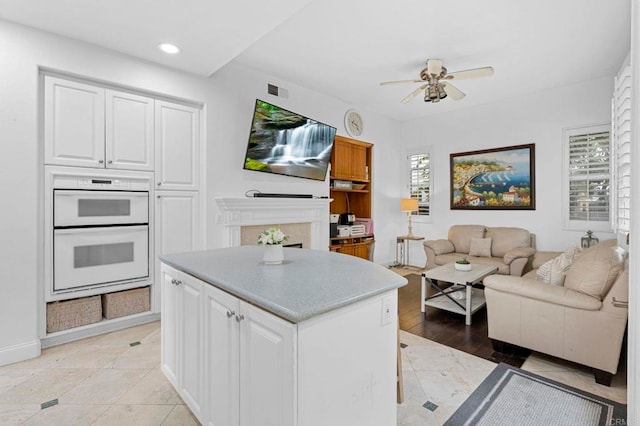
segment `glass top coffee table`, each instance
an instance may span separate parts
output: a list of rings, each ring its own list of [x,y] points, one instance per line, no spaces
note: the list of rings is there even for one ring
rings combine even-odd
[[[498,268],[493,266],[473,264],[471,271],[459,271],[455,269],[454,263],[451,263],[422,272],[421,293],[421,313],[425,312],[427,306],[445,310],[463,315],[465,315],[465,325],[471,325],[471,316],[486,304],[483,290],[472,288],[473,284],[479,283],[487,276],[497,272]],[[427,283],[438,292],[430,297],[426,297],[426,287]],[[434,281],[442,281],[454,284],[443,290]],[[459,295],[465,297],[455,297]]]

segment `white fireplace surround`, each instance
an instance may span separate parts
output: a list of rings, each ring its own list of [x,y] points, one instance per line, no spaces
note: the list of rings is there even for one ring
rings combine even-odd
[[[329,228],[329,199],[292,198],[216,197],[219,212],[216,223],[224,225],[227,230],[229,247],[241,246],[241,227],[245,226],[302,223],[310,223],[310,248],[318,250],[328,250]]]

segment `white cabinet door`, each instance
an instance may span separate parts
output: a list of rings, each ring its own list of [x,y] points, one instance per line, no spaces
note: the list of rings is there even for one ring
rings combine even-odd
[[[205,424],[209,426],[238,426],[240,413],[239,402],[239,328],[238,324],[239,302],[237,298],[210,285],[205,284],[205,361],[204,376],[206,380],[205,396],[206,418]]]
[[[159,189],[198,190],[199,156],[199,131],[200,109],[163,101],[155,101],[156,112],[155,116],[156,126],[156,180]]]
[[[178,379],[178,363],[179,349],[178,334],[179,324],[180,288],[176,284],[178,273],[171,268],[164,266],[161,272],[162,299],[161,322],[161,369],[174,387],[179,390]]]
[[[240,426],[292,426],[296,423],[294,406],[295,398],[295,335],[296,329],[295,325],[274,316],[245,302],[240,302],[240,392]]]
[[[199,229],[199,198],[197,192],[189,191],[156,191],[155,215],[155,255],[156,261],[155,270],[157,277],[160,272],[161,263],[158,257],[164,254],[197,250],[201,248],[201,241]],[[160,308],[160,299],[153,300],[154,309]]]
[[[154,163],[154,99],[108,89],[106,89],[106,119],[105,123],[106,133],[106,164],[107,168],[153,171]]]
[[[44,76],[44,164],[90,167],[104,167],[105,154],[104,149],[105,89],[49,76]]]
[[[186,275],[177,282],[181,292],[180,299],[179,340],[180,355],[179,360],[179,393],[196,417],[202,421],[203,383],[203,376],[202,372],[204,365],[202,358],[203,354],[203,300],[204,283],[190,276]]]

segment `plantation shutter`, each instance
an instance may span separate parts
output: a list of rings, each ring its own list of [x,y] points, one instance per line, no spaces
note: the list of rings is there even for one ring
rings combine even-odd
[[[600,222],[609,221],[610,159],[610,131],[599,132],[571,135],[568,140],[569,158],[569,220]]]
[[[615,80],[614,96],[612,103],[612,117],[613,121],[612,128],[613,133],[612,137],[614,153],[613,157],[614,165],[614,181],[612,221],[613,230],[619,232],[630,232],[630,197],[631,151],[631,67],[628,63],[621,70]]]
[[[410,197],[418,200],[419,209],[417,213],[418,215],[427,216],[430,214],[430,196],[431,188],[430,165],[430,155],[427,153],[420,153],[418,154],[412,154],[408,156],[410,168],[409,191]]]

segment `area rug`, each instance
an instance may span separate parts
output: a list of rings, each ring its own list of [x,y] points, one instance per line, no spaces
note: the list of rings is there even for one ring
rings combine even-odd
[[[421,282],[421,275],[416,273],[405,275],[409,282],[398,290],[398,300],[400,319],[400,328],[405,331],[470,354],[497,363],[503,362],[520,368],[532,351],[516,347],[508,347],[505,353],[494,351],[488,335],[486,307],[482,309],[473,315],[471,326],[465,326],[465,316],[434,308],[428,307],[425,315],[420,312]],[[428,294],[436,291],[428,288]]]
[[[463,426],[467,425],[490,426],[520,426],[549,425],[560,426],[621,425],[626,424],[626,405],[597,396],[506,364],[500,363],[492,372],[446,422],[444,426]]]

